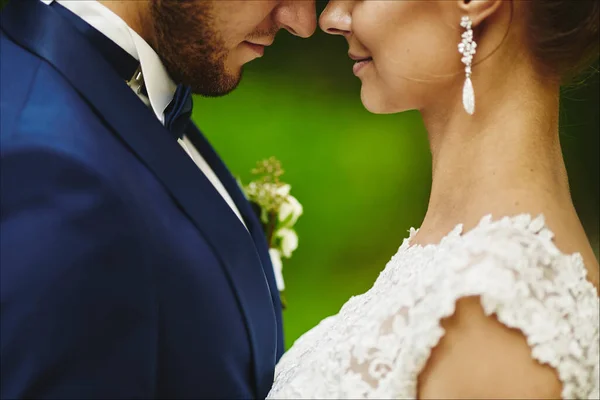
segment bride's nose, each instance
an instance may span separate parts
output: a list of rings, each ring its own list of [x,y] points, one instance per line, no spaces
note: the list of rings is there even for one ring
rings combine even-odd
[[[329,34],[346,36],[350,34],[351,30],[351,20],[350,5],[351,1],[332,0],[328,4],[326,8],[322,13],[319,19],[319,27],[325,32]]]

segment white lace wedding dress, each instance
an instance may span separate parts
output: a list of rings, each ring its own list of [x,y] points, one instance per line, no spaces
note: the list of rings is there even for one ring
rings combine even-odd
[[[460,224],[438,244],[423,246],[408,244],[416,232],[412,228],[410,238],[406,239],[368,292],[350,299],[337,314],[324,320],[316,327],[301,337],[283,357],[276,368],[274,385],[268,397],[276,399],[329,398],[417,398],[417,377],[424,367],[432,350],[444,334],[440,320],[453,314],[456,300],[468,296],[480,296],[482,307],[488,315],[495,314],[500,322],[509,327],[520,329],[527,338],[533,358],[556,369],[563,385],[562,398],[599,399],[599,299],[595,288],[586,278],[586,270],[580,255],[566,255],[560,252],[552,242],[553,235],[545,226],[543,216],[533,219],[526,214],[493,222],[489,216],[483,219],[476,228],[463,235]]]

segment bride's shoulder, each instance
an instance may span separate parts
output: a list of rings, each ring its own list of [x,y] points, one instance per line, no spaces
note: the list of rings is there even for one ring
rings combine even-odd
[[[579,253],[565,254],[553,243],[554,234],[548,228],[542,215],[534,217],[524,214],[495,220],[486,215],[474,228],[465,233],[459,224],[436,245],[411,245],[410,241],[419,231],[413,230],[380,276],[377,285],[401,285],[405,296],[418,303],[426,297],[425,303],[431,303],[432,307],[446,306],[450,308],[458,299],[468,296],[481,296],[481,302],[488,315],[501,307],[506,317],[512,319],[517,313],[521,319],[526,311],[534,313],[534,308],[544,308],[546,313],[556,308],[555,301],[579,305],[571,311],[578,313],[597,309],[599,301],[596,288],[588,278],[588,272]],[[527,309],[524,305],[533,305]]]
[[[433,291],[447,293],[449,289],[464,291],[477,290],[515,296],[524,291],[556,291],[564,294],[571,288],[580,292],[597,294],[595,287],[590,283],[587,270],[580,253],[565,254],[554,244],[554,233],[547,227],[543,214],[533,218],[529,213],[494,220],[491,215],[485,216],[473,228],[463,233],[463,226],[459,224],[438,243],[425,245],[411,244],[413,238],[420,232],[411,228],[410,235],[402,244],[380,277],[380,281],[389,281],[388,276],[412,277],[416,275],[421,283]]]
[[[598,370],[598,319],[599,299],[595,288],[586,278],[587,271],[579,254],[563,254],[553,243],[553,233],[547,228],[542,216],[533,218],[526,214],[494,221],[488,216],[475,228],[464,234],[455,232],[436,247],[430,249],[438,273],[430,290],[436,310],[446,310],[437,314],[446,334],[434,351],[421,377],[421,395],[433,397],[442,393],[481,398],[494,394],[510,397],[516,393],[527,393],[534,397],[563,397],[592,398],[589,393],[598,393],[598,386],[589,380]]]
[[[482,273],[486,268],[490,271],[511,271],[513,277],[527,280],[535,283],[544,280],[584,280],[587,274],[583,259],[580,253],[567,254],[561,251],[554,243],[554,234],[547,226],[543,215],[533,217],[528,213],[494,220],[490,214],[482,218],[475,228],[463,233],[460,225],[441,241],[434,254],[435,264],[444,264],[445,270],[454,272],[472,268],[473,273]]]
[[[599,300],[596,289],[587,277],[588,273],[582,257],[579,253],[565,254],[553,243],[554,234],[546,225],[543,215],[535,217],[525,214],[493,220],[491,216],[485,216],[476,227],[463,234],[460,228],[455,229],[454,235],[447,236],[433,252],[431,263],[436,271],[434,285],[455,290],[457,296],[473,293],[481,295],[484,308],[489,312],[501,303],[518,312],[526,302],[539,301],[547,308],[553,308],[554,304],[546,304],[546,298],[562,299],[561,301],[577,302],[581,306],[596,310]]]

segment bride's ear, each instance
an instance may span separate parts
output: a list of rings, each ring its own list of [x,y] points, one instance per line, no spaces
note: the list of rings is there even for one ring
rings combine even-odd
[[[495,13],[506,0],[454,0],[458,2],[458,6],[463,15],[468,15],[473,23],[473,26],[477,26],[486,19]]]

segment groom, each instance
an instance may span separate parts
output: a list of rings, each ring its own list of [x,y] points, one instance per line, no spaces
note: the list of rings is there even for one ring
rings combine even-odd
[[[251,1],[196,0],[92,1],[12,0],[1,12],[0,52],[1,194],[0,268],[1,274],[1,398],[264,398],[272,385],[274,366],[283,351],[280,301],[265,240],[258,220],[224,164],[189,118],[192,110],[191,92],[207,96],[221,96],[236,88],[244,64],[261,56],[281,28],[303,38],[312,35],[316,22],[314,1],[269,0]]]

